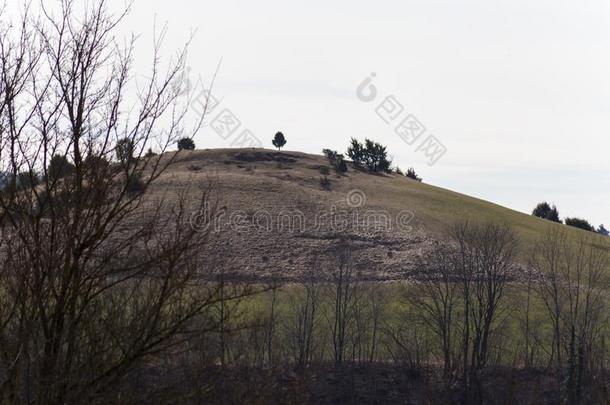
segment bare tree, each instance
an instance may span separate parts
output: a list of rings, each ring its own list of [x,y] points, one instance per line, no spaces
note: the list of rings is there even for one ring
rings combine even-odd
[[[424,323],[439,338],[442,355],[444,376],[449,376],[454,366],[453,362],[455,355],[456,314],[458,297],[457,271],[456,266],[458,262],[454,249],[449,245],[436,242],[432,249],[422,259],[419,264],[418,280],[416,286],[407,286],[404,294],[408,302],[412,304],[416,313],[420,316]]]
[[[379,348],[379,344],[382,327],[385,319],[388,303],[388,299],[384,286],[376,283],[371,283],[367,289],[367,298],[369,305],[370,320],[368,344],[367,347],[367,355],[369,363],[371,363],[376,360]]]
[[[593,238],[582,236],[577,238],[571,237],[563,230],[554,230],[548,232],[538,243],[533,254],[533,265],[543,278],[539,285],[539,292],[547,311],[553,331],[553,357],[558,376],[558,388],[569,404],[578,404],[584,402],[583,390],[591,375],[593,356],[603,342],[604,335],[607,331],[608,319],[607,290],[609,286],[607,273],[608,261],[608,251],[600,246],[596,246]]]
[[[408,307],[403,307],[398,316],[399,321],[393,321],[390,319],[386,319],[382,328],[382,343],[392,362],[400,364],[405,364],[412,370],[421,370],[431,359],[432,343],[430,337],[430,330],[424,322],[422,322],[421,317]]]
[[[522,359],[524,367],[529,368],[534,367],[539,360],[541,354],[548,353],[548,351],[543,343],[544,339],[542,330],[544,326],[545,317],[541,316],[535,309],[539,302],[536,292],[538,288],[539,277],[531,263],[525,270],[523,284],[525,291],[524,293],[525,297],[519,294],[515,298],[515,305],[519,310],[517,313],[517,319],[520,325],[523,335],[523,348]]]
[[[178,137],[198,130],[202,116],[187,130],[186,121],[188,107],[177,103],[178,91],[173,84],[185,66],[185,48],[167,62],[167,69],[162,72],[160,52],[165,29],[155,37],[152,67],[133,104],[126,104],[135,37],[121,47],[112,34],[127,12],[111,15],[104,0],[91,2],[78,14],[75,1],[63,0],[55,13],[42,6],[42,15],[33,17],[26,6],[20,25],[0,20],[0,169],[10,179],[0,192],[0,346],[0,402],[73,403],[120,395],[112,386],[145,358],[162,351],[194,333],[217,329],[206,313],[219,302],[249,293],[245,286],[227,293],[211,280],[215,270],[202,256],[211,235],[205,224],[190,225],[192,210],[210,210],[208,189],[193,201],[186,191],[172,199],[156,186],[156,181],[176,159],[176,153],[143,158],[144,149],[154,144],[162,154]],[[119,141],[126,139],[133,145],[129,158],[121,162],[112,161]],[[50,160],[55,156],[61,170],[49,173]],[[31,181],[20,181],[24,172]]]
[[[470,401],[481,402],[482,398],[480,372],[487,364],[492,334],[500,312],[506,284],[514,269],[518,243],[515,233],[507,226],[490,223],[474,223],[467,221],[455,224],[451,233],[456,250],[455,266],[460,287],[463,314],[462,325],[462,380]]]
[[[331,283],[328,289],[330,312],[327,316],[330,326],[332,339],[335,367],[341,367],[346,357],[349,342],[353,328],[354,318],[354,307],[356,299],[356,283],[357,279],[354,267],[352,252],[352,247],[347,240],[340,240],[333,248],[332,254],[335,260],[335,263],[331,273]]]
[[[307,367],[312,360],[316,343],[316,333],[318,328],[322,295],[322,286],[319,279],[320,275],[319,262],[315,257],[310,267],[304,278],[303,284],[298,284],[291,292],[288,298],[288,313],[284,323],[285,329],[294,358],[298,367]]]
[[[276,364],[276,349],[275,345],[277,330],[276,332],[278,321],[278,295],[282,286],[277,279],[278,278],[274,275],[269,286],[270,292],[270,298],[268,314],[265,324],[265,334],[267,358],[268,363],[271,367]]]

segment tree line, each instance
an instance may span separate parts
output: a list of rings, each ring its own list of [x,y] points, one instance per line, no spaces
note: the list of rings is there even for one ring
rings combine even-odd
[[[493,370],[529,370],[550,377],[553,382],[546,388],[545,395],[554,403],[600,403],[607,399],[607,371],[609,356],[607,344],[609,336],[608,251],[597,247],[592,239],[573,237],[564,230],[549,231],[529,249],[525,250],[511,227],[494,223],[462,221],[450,226],[448,243],[435,243],[418,261],[410,282],[390,286],[364,279],[358,264],[356,244],[346,239],[338,241],[328,249],[313,256],[310,267],[300,282],[281,287],[276,285],[257,302],[254,325],[224,337],[233,343],[218,345],[230,353],[229,358],[241,367],[305,370],[329,362],[336,369],[349,369],[376,364],[399,364],[406,374],[410,370],[426,370],[441,381],[435,401],[470,403],[490,403],[499,393],[488,383]],[[519,265],[525,254],[527,266]],[[536,398],[526,398],[536,404]]]
[[[493,403],[499,399],[510,401],[509,393],[490,385],[494,374],[500,372],[505,379],[518,370],[542,385],[537,395],[513,397],[514,402],[539,403],[541,397],[550,402],[571,404],[602,403],[607,399],[607,369],[610,358],[607,343],[609,337],[608,252],[596,245],[594,240],[571,235],[564,230],[550,230],[528,249],[524,248],[515,232],[509,226],[486,222],[460,221],[449,227],[447,243],[436,242],[419,258],[409,282],[388,284],[372,281],[362,273],[357,244],[348,238],[338,240],[312,256],[308,267],[295,283],[284,284],[271,278],[264,289],[249,297],[236,297],[233,291],[244,283],[229,278],[216,280],[220,299],[200,320],[216,328],[193,336],[187,343],[188,350],[179,350],[182,372],[206,377],[197,382],[206,390],[196,393],[202,401],[232,401],[246,394],[255,403],[256,397],[247,381],[273,385],[276,378],[289,370],[299,376],[326,365],[337,372],[372,369],[375,365],[392,364],[404,375],[424,375],[422,383],[434,387],[429,400],[436,403]],[[289,401],[298,401],[298,397],[288,396]],[[346,383],[347,391],[357,389]]]
[[[607,230],[603,224],[601,224],[596,228],[588,221],[584,219],[576,217],[566,217],[563,221],[560,219],[557,207],[553,203],[552,207],[546,200],[536,205],[532,212],[532,215],[547,220],[558,223],[564,223],[566,225],[582,229],[591,232],[595,232],[604,236],[610,236],[610,231]]]

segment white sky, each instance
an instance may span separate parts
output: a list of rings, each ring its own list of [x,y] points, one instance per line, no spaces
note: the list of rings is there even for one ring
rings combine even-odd
[[[555,1],[489,0],[378,0],[310,0],[306,1],[260,0],[187,1],[183,0],[137,0],[121,30],[140,34],[135,74],[147,73],[154,19],[168,25],[167,52],[180,47],[193,29],[197,32],[189,53],[190,79],[195,82],[199,74],[208,81],[222,56],[223,60],[213,93],[269,148],[273,134],[282,129],[288,141],[285,149],[316,153],[327,147],[344,152],[350,137],[368,137],[387,145],[395,163],[404,169],[413,165],[425,182],[489,200],[527,213],[541,200],[557,203],[561,216],[581,216],[595,224],[610,223],[607,149],[610,143],[610,3],[606,0]],[[381,96],[393,94],[409,114],[413,114],[447,147],[447,153],[431,168],[424,155],[405,143],[374,112],[375,105],[363,103],[356,96],[356,86],[373,71],[377,75],[374,82]],[[207,126],[195,139],[198,148],[228,147],[231,140],[223,140]],[[119,9],[124,0],[111,0]]]

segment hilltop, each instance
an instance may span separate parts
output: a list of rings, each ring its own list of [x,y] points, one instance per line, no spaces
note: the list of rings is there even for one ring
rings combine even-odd
[[[247,277],[290,279],[301,276],[312,268],[316,259],[324,260],[331,246],[344,235],[355,241],[358,269],[366,278],[387,280],[408,278],[419,255],[435,241],[445,241],[447,226],[460,219],[491,220],[510,224],[518,234],[524,249],[528,249],[550,227],[566,227],[489,202],[428,184],[418,182],[397,174],[373,174],[350,167],[348,173],[336,174],[324,156],[295,152],[260,149],[215,149],[210,150],[180,151],[174,164],[158,180],[149,193],[167,189],[186,190],[194,195],[202,184],[213,184],[213,199],[218,201],[214,224],[218,238],[215,250],[229,260],[228,272]],[[330,184],[326,189],[320,182],[324,168],[328,166]],[[566,226],[573,235],[585,235],[584,231]],[[594,236],[601,243],[607,243],[600,237]]]

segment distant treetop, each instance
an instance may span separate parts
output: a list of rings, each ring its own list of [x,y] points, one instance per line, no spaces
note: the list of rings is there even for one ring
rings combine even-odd
[[[594,231],[594,227],[586,220],[581,218],[572,217],[574,218],[565,218],[565,223],[566,225],[576,227],[585,230],[590,231]]]
[[[279,150],[286,144],[286,140],[283,133],[279,131],[275,134],[275,135],[272,141],[272,144]]]
[[[177,141],[177,144],[178,150],[194,150],[195,148],[195,144],[193,140],[189,137],[184,137]]]
[[[545,200],[536,206],[532,212],[532,215],[558,223],[562,223],[561,222],[558,211],[555,205],[549,205]]]
[[[414,180],[421,182],[422,180],[422,178],[417,175],[413,167],[410,167],[405,175],[407,177]]]
[[[600,224],[597,229],[596,232],[604,236],[608,236],[610,235],[610,231],[606,229],[604,225],[602,224]]]
[[[386,147],[369,139],[365,139],[365,143],[363,144],[353,137],[347,150],[347,153],[350,158],[357,167],[366,168],[373,172],[386,172],[390,170],[391,162],[388,158]]]

